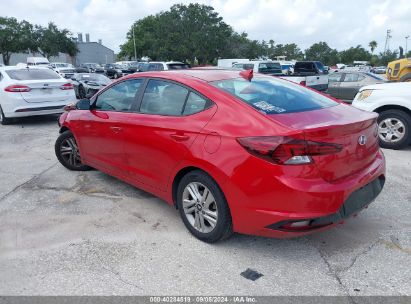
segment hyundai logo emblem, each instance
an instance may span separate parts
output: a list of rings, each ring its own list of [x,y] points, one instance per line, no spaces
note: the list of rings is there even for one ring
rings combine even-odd
[[[365,135],[361,135],[358,139],[358,141],[359,145],[363,145],[362,146],[366,144],[367,140],[367,137]]]

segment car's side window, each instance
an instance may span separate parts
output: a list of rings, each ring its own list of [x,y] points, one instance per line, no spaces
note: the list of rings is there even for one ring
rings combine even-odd
[[[330,75],[329,76],[329,82],[340,82],[341,80],[342,74],[340,73],[335,73]]]
[[[0,73],[0,81],[2,81],[3,77],[2,73]]]
[[[136,96],[141,85],[143,81],[142,79],[133,79],[118,83],[105,91],[98,96],[93,108],[98,110],[109,111],[117,111],[126,112],[131,111],[132,106],[136,99]]]
[[[205,99],[197,94],[192,92],[190,92],[188,97],[184,108],[183,115],[188,115],[200,112],[207,108],[209,104],[209,102]]]
[[[352,73],[349,73],[345,75],[344,82],[354,82],[358,81],[358,76],[360,75]]]
[[[188,89],[176,84],[170,82],[159,80],[149,80],[142,99],[140,110],[142,113],[163,115],[178,116],[182,115],[184,106],[189,92]]]
[[[365,75],[358,75],[358,77],[357,81],[361,81],[365,79],[366,78]]]

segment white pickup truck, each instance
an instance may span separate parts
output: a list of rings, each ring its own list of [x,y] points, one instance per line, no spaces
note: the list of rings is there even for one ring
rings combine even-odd
[[[312,88],[318,91],[325,92],[328,88],[328,71],[321,62],[317,61],[297,61],[294,66],[294,70],[291,75],[283,76],[281,78]]]

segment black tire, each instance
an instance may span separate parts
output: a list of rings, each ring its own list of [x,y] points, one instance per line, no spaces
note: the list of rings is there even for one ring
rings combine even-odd
[[[78,89],[78,95],[79,99],[83,99],[86,98],[86,91],[83,85],[80,85]]]
[[[113,77],[114,79],[118,79],[119,77],[117,73],[115,73]]]
[[[71,131],[67,130],[61,134],[57,139],[55,145],[55,153],[57,158],[62,165],[68,169],[74,171],[86,171],[91,169],[91,167],[82,164],[81,161],[80,153],[77,147],[77,144],[73,135]],[[75,149],[76,153],[72,154],[71,157],[68,154],[64,156],[64,153],[67,153],[70,147]],[[73,147],[73,142],[76,145]]]
[[[1,106],[0,107],[0,123],[3,125],[8,125],[12,123],[12,119],[5,116]]]
[[[232,221],[230,211],[227,202],[223,193],[215,181],[208,175],[204,171],[196,170],[188,173],[182,178],[178,186],[177,193],[177,207],[181,217],[186,227],[194,236],[202,241],[209,243],[213,243],[219,241],[229,238],[233,234],[232,225]],[[199,183],[207,187],[208,189],[214,197],[214,201],[216,206],[216,210],[218,210],[217,220],[214,229],[207,233],[199,231],[190,223],[184,211],[183,202],[183,195],[185,188],[191,183]],[[196,208],[194,212],[198,212]]]
[[[378,119],[378,123],[380,127],[383,127],[383,121],[390,119],[401,122],[404,127],[400,130],[405,133],[401,140],[394,142],[383,141],[382,135],[381,137],[379,133],[379,138],[380,146],[384,148],[391,149],[395,149],[395,150],[404,148],[408,146],[411,142],[411,115],[401,110],[391,109],[393,110],[387,110],[380,113]]]

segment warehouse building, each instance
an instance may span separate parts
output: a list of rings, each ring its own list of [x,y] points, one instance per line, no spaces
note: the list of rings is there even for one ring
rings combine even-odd
[[[85,41],[83,41],[83,34],[79,33],[77,38],[74,39],[77,45],[79,52],[75,57],[68,56],[70,55],[60,53],[59,56],[53,57],[50,58],[50,62],[65,62],[70,63],[76,66],[80,65],[82,63],[100,63],[98,64],[113,63],[115,60],[115,56],[114,51],[107,47],[103,45],[101,39],[97,42],[91,42],[89,33],[85,35]],[[10,61],[10,65],[15,65],[18,63],[25,63],[27,58],[27,57],[42,56],[37,53],[32,53],[15,53],[11,55]],[[0,64],[4,63],[0,54]]]

